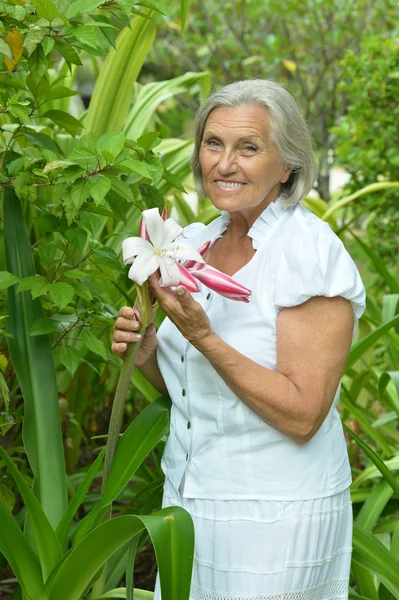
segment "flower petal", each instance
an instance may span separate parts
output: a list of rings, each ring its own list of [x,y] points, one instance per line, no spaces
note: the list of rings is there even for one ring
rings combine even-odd
[[[148,233],[146,227],[144,218],[142,217],[140,222],[140,226],[139,233],[140,238],[145,239],[149,242],[149,238]]]
[[[170,287],[179,285],[181,277],[179,269],[176,262],[171,258],[160,258],[160,269],[161,273],[160,286],[163,287]]]
[[[170,218],[164,222],[164,231],[162,243],[162,248],[167,244],[169,244],[175,240],[178,235],[182,232],[182,228],[177,222]]]
[[[163,221],[166,221],[167,217],[167,208],[166,203],[165,205],[162,212],[161,217]]]
[[[191,274],[209,288],[223,296],[233,300],[249,302],[249,296],[253,292],[229,276],[214,268],[207,265],[205,265],[195,270],[191,270]]]
[[[148,235],[152,244],[157,248],[161,248],[164,236],[164,223],[161,217],[157,208],[154,208],[143,211],[142,214],[144,220]]]
[[[148,278],[152,274],[159,268],[160,258],[152,252],[141,252],[137,257],[131,267],[129,271],[128,277],[139,285],[142,285]]]
[[[131,264],[133,261],[135,256],[144,251],[153,253],[153,248],[151,244],[147,241],[138,237],[130,237],[122,241],[122,249],[123,259],[125,264]]]
[[[178,268],[180,272],[181,279],[179,285],[185,287],[188,291],[193,292],[199,292],[200,289],[197,283],[193,277],[189,272],[182,264],[176,263]]]
[[[199,263],[204,263],[204,260],[197,250],[188,242],[179,242],[181,241],[164,245],[162,249],[166,252],[170,253],[175,259],[184,260],[194,260]]]
[[[198,249],[199,254],[203,257],[204,257],[211,243],[209,239],[203,246]],[[198,261],[192,260],[191,260],[184,263],[184,267],[187,269],[196,268],[197,262]]]

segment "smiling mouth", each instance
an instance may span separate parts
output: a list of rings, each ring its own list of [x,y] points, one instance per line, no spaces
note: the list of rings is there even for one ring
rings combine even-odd
[[[247,184],[240,182],[232,182],[219,180],[215,180],[216,184],[223,189],[228,190],[236,190],[241,188],[245,186]]]

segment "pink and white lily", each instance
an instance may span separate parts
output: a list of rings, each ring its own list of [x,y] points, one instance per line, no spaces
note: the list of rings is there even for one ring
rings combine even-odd
[[[143,211],[143,218],[140,228],[140,237],[132,237],[125,239],[122,243],[122,248],[124,263],[132,265],[129,271],[129,278],[141,285],[155,272],[160,268],[161,276],[160,285],[167,287],[178,286],[181,280],[181,276],[176,260],[188,260],[203,263],[204,260],[199,252],[190,244],[186,242],[175,242],[176,237],[181,233],[182,229],[173,219],[164,219],[167,215],[163,213],[163,219],[159,214],[158,208]]]
[[[233,300],[249,302],[250,290],[226,274],[210,266],[205,264],[204,257],[209,247],[211,242],[207,242],[197,251],[187,242],[173,242],[183,229],[172,219],[166,219],[166,206],[160,218],[157,208],[144,211],[140,225],[140,238],[128,238],[122,243],[124,263],[132,265],[129,272],[129,278],[141,285],[159,268],[161,272],[161,285],[165,287],[174,287],[180,284],[191,292],[196,292],[200,290],[197,280],[212,290],[223,296]]]

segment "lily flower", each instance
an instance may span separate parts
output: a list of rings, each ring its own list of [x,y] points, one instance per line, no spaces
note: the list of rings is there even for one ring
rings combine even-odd
[[[194,291],[186,283],[186,279],[192,285],[191,280],[196,279],[217,293],[232,300],[249,302],[249,297],[252,292],[247,288],[228,275],[211,266],[197,262],[191,267],[191,261],[178,266],[182,277],[180,285],[182,285],[190,291]]]
[[[161,276],[160,285],[167,287],[180,285],[181,276],[177,260],[194,261],[201,264],[204,260],[199,252],[190,244],[186,242],[173,242],[183,229],[172,219],[163,220],[157,208],[143,211],[143,221],[140,227],[140,237],[132,237],[125,239],[122,243],[122,248],[124,263],[132,265],[128,277],[141,286],[150,276],[160,268]],[[162,216],[166,217],[165,210]]]

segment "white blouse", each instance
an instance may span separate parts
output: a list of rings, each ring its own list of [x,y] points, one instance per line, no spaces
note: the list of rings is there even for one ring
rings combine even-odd
[[[266,423],[239,399],[216,372],[208,360],[185,339],[167,317],[159,328],[157,360],[172,401],[170,432],[162,461],[163,471],[174,487],[186,498],[221,499],[307,499],[324,497],[340,492],[351,484],[351,474],[341,422],[336,407],[339,396],[339,387],[331,408],[320,429],[308,443],[299,446],[287,436]],[[341,242],[328,225],[300,205],[287,209],[278,200],[266,208],[249,231],[256,252],[252,259],[234,275],[235,279],[253,291],[248,304],[224,298],[203,285],[194,298],[206,311],[214,331],[228,344],[255,362],[271,370],[276,370],[276,321],[281,308],[299,305],[314,296],[343,297],[351,301],[355,317],[354,335],[365,306],[365,291],[357,268]],[[207,226],[196,222],[185,229],[182,235],[198,249],[208,240],[213,242],[223,234],[229,222],[228,212],[223,214]]]

